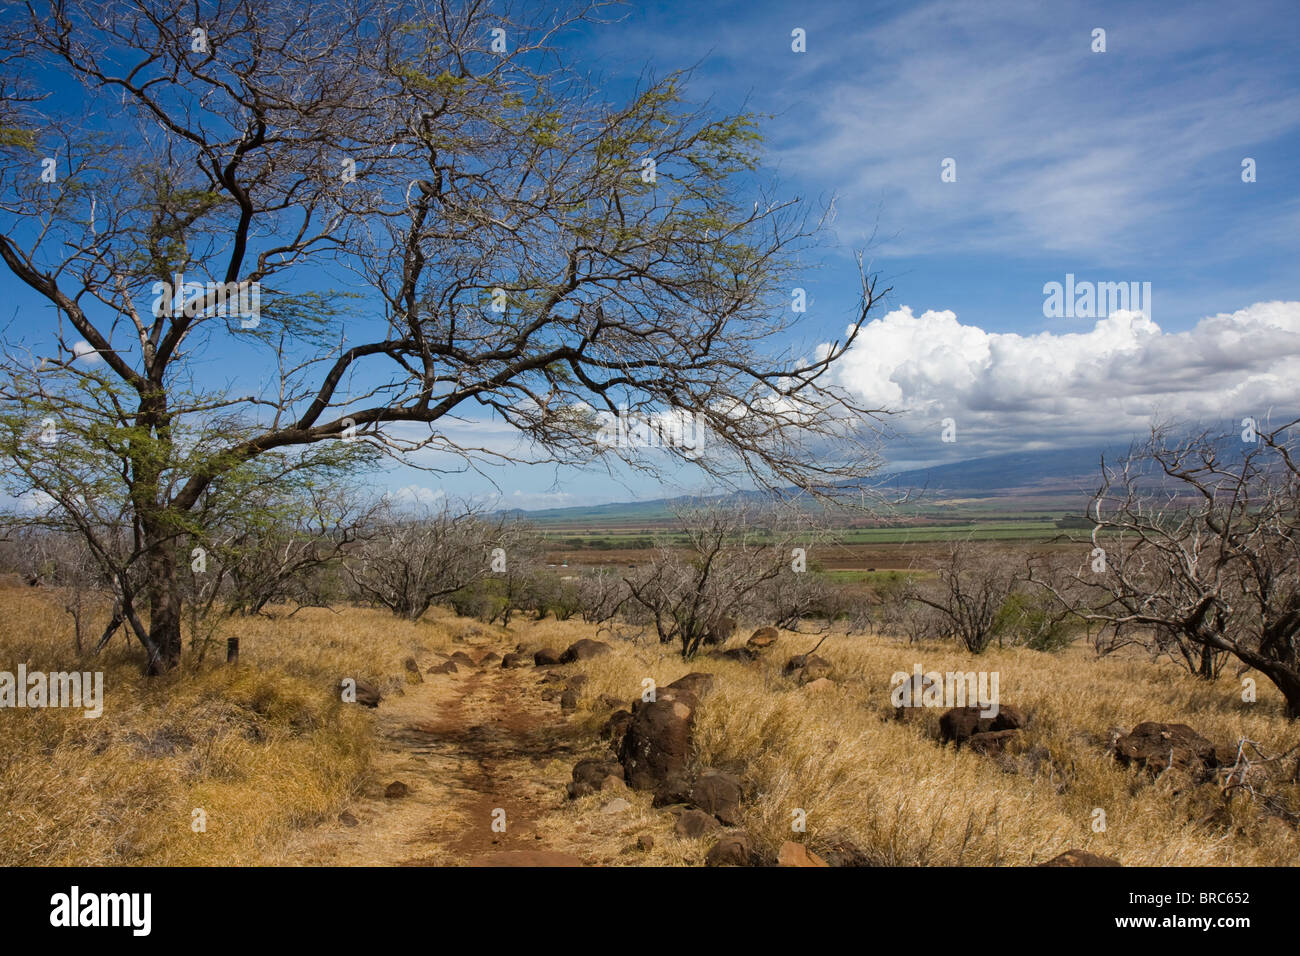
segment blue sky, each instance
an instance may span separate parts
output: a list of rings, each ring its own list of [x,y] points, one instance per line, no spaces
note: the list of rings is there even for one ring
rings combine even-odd
[[[565,42],[573,59],[601,79],[610,98],[624,96],[646,66],[658,72],[695,65],[690,95],[726,111],[742,105],[766,115],[767,163],[786,193],[835,204],[836,215],[820,258],[808,262],[809,309],[797,333],[809,351],[839,334],[853,313],[858,285],[853,253],[861,248],[892,293],[839,375],[840,383],[897,408],[899,437],[884,452],[899,466],[1028,448],[1094,443],[1127,436],[1155,414],[1228,420],[1294,408],[1300,365],[1300,31],[1295,3],[975,3],[752,2],[642,4]],[[643,498],[702,490],[695,475],[679,472],[665,482],[593,472],[514,466],[439,479],[397,468],[383,480],[418,497],[492,495],[507,505],[531,508]],[[1150,282],[1150,309],[1079,318],[1046,318],[1043,286],[1068,274],[1083,282]],[[459,426],[477,437],[508,444],[509,435],[485,421]],[[940,444],[940,422],[950,416],[958,425],[958,443]],[[791,51],[793,29],[806,31],[806,53]],[[1256,182],[1242,182],[1242,160],[1255,162]],[[940,180],[944,159],[955,161],[955,182]],[[1105,29],[1106,52],[1092,51],[1097,28]]]

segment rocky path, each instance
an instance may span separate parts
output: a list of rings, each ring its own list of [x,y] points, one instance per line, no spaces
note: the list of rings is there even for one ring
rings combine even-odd
[[[425,674],[423,683],[407,685],[404,696],[386,697],[377,712],[382,747],[377,755],[373,785],[335,823],[304,832],[297,844],[286,848],[285,863],[299,865],[579,865],[588,861],[581,845],[573,845],[574,834],[549,834],[537,825],[539,818],[562,806],[575,752],[589,743],[561,713],[558,704],[542,701],[534,668],[502,669],[499,656],[510,649],[489,638],[465,644],[463,653],[477,663],[457,662],[457,674]]]

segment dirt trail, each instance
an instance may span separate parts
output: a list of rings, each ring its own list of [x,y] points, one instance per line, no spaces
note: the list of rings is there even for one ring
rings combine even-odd
[[[385,697],[377,712],[381,748],[376,757],[372,787],[348,808],[355,824],[339,822],[304,832],[295,845],[286,848],[286,863],[308,865],[575,865],[585,861],[582,846],[572,845],[573,833],[563,837],[539,831],[537,818],[563,805],[575,752],[591,743],[560,711],[559,703],[540,699],[540,673],[533,668],[503,669],[498,658],[477,666],[459,663],[457,675],[425,674],[423,684],[407,685],[404,696]],[[492,651],[501,654],[514,649],[489,638],[459,645],[476,662]],[[386,798],[384,789],[395,780],[408,785],[410,793],[400,798]],[[493,823],[505,811],[505,832],[494,832]]]

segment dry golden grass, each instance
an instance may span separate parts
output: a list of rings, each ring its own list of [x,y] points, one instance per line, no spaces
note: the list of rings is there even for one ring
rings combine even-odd
[[[831,637],[818,652],[836,665],[835,689],[821,694],[798,688],[780,676],[780,666],[791,655],[809,650],[816,640],[787,633],[764,661],[748,666],[701,655],[688,667],[667,648],[618,644],[616,652],[585,662],[587,707],[604,692],[624,698],[637,697],[646,676],[663,685],[692,670],[715,673],[718,685],[702,706],[696,729],[697,762],[740,774],[754,790],[742,822],[772,853],[786,839],[805,841],[815,850],[849,839],[880,865],[1029,865],[1076,846],[1120,859],[1125,865],[1293,865],[1300,861],[1300,830],[1241,795],[1226,805],[1214,784],[1193,787],[1168,776],[1154,783],[1119,766],[1106,751],[1108,727],[1131,728],[1143,720],[1187,723],[1214,742],[1234,742],[1244,735],[1276,753],[1300,743],[1300,726],[1284,719],[1280,696],[1260,679],[1258,703],[1245,704],[1231,676],[1207,686],[1169,665],[1134,659],[1094,659],[1082,646],[1057,655],[1021,650],[992,650],[978,657],[944,646],[911,646],[883,638]],[[1001,700],[1032,715],[1024,744],[1049,748],[1054,759],[1035,774],[1006,773],[990,758],[937,744],[938,709],[926,709],[906,723],[888,719],[891,674],[911,671],[915,662],[927,670],[999,671]],[[638,794],[637,815],[610,837],[609,853],[644,831],[656,835],[655,850],[626,862],[673,864],[699,862],[712,841],[676,840],[667,814],[649,810],[649,796]],[[552,622],[534,627],[528,637],[558,647],[590,629]],[[578,825],[601,795],[581,799],[555,816],[552,826]],[[1273,787],[1293,813],[1300,811],[1300,786]],[[807,836],[791,832],[795,809],[806,811]],[[1106,831],[1093,832],[1094,810],[1105,810]],[[606,712],[598,707],[585,715],[594,730]]]
[[[4,709],[0,719],[0,865],[83,865],[116,864],[193,865],[254,864],[268,861],[291,832],[334,816],[365,783],[372,750],[371,712],[342,702],[336,689],[342,676],[356,676],[378,683],[387,695],[403,686],[402,658],[451,644],[448,628],[437,621],[407,624],[380,612],[352,609],[340,614],[312,608],[287,619],[235,619],[225,622],[222,633],[241,637],[241,665],[224,666],[224,645],[205,666],[151,681],[140,676],[138,647],[127,653],[120,634],[101,656],[77,661],[72,649],[70,620],[48,591],[0,589],[0,670],[81,670],[104,671],[104,712],[95,720],[74,709]],[[196,807],[206,812],[206,833],[191,830]]]
[[[945,646],[910,646],[884,638],[831,637],[818,652],[835,664],[835,687],[819,695],[780,677],[780,664],[815,641],[787,633],[762,662],[747,666],[703,655],[687,665],[668,648],[613,641],[615,652],[569,667],[590,677],[564,738],[589,741],[592,755],[605,749],[595,733],[609,712],[598,697],[637,698],[647,676],[662,686],[692,670],[716,674],[716,690],[704,700],[696,725],[697,763],[736,772],[751,788],[742,823],[771,851],[792,837],[818,850],[847,839],[881,865],[1029,865],[1076,846],[1118,858],[1126,865],[1290,865],[1300,860],[1300,831],[1244,796],[1225,803],[1215,785],[1190,786],[1169,776],[1154,783],[1117,765],[1106,751],[1107,728],[1152,720],[1186,723],[1216,743],[1247,737],[1278,753],[1298,743],[1300,727],[1283,719],[1280,697],[1262,680],[1257,704],[1244,704],[1234,678],[1204,685],[1171,666],[1135,658],[1095,660],[1083,647],[1052,655],[1022,650],[993,650],[978,658]],[[171,677],[146,681],[121,644],[79,668],[105,670],[105,715],[89,721],[76,710],[0,710],[0,864],[246,864],[286,862],[284,848],[296,836],[319,831],[369,786],[376,743],[374,714],[338,701],[337,681],[350,674],[375,681],[391,696],[405,685],[402,658],[452,650],[452,635],[469,631],[509,649],[514,642],[560,649],[579,637],[601,636],[579,621],[516,622],[507,634],[436,612],[417,625],[398,621],[382,611],[305,611],[291,618],[229,621],[224,632],[241,636],[242,664],[234,669],[215,662]],[[1031,714],[1025,745],[1050,749],[1053,759],[1035,772],[1007,773],[992,759],[937,744],[938,709],[926,709],[905,723],[887,719],[890,676],[916,663],[926,670],[999,671],[1001,700]],[[608,792],[566,802],[559,793],[574,758],[534,766],[536,755],[519,753],[519,771],[555,788],[556,798],[535,822],[551,847],[615,866],[699,864],[712,840],[677,840],[670,813],[650,808],[650,794],[626,794],[632,809],[604,815]],[[73,668],[69,622],[50,595],[23,589],[0,591],[0,670]],[[539,674],[531,669],[492,672],[492,706],[517,714],[519,695],[540,696]],[[1300,810],[1300,785],[1272,787],[1293,813]],[[207,833],[191,832],[191,811],[207,811]],[[791,832],[794,810],[806,811],[807,835]],[[642,833],[656,837],[649,853],[634,848]],[[1106,811],[1106,831],[1092,831],[1097,808]]]

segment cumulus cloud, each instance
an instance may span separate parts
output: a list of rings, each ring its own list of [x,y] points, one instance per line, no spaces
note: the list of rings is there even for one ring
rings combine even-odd
[[[86,365],[96,365],[102,363],[103,359],[97,350],[87,342],[83,340],[78,340],[72,347],[76,360]]]
[[[1097,321],[1089,332],[994,333],[961,322],[953,311],[926,311],[918,317],[906,306],[868,324],[836,369],[837,382],[871,402],[901,412],[896,425],[906,434],[939,436],[938,422],[951,416],[957,423],[963,457],[1044,442],[1060,446],[1123,437],[1143,431],[1154,417],[1206,422],[1284,414],[1300,407],[1300,301],[1272,301],[1202,319],[1189,331],[1167,332],[1140,312],[1119,311]]]

